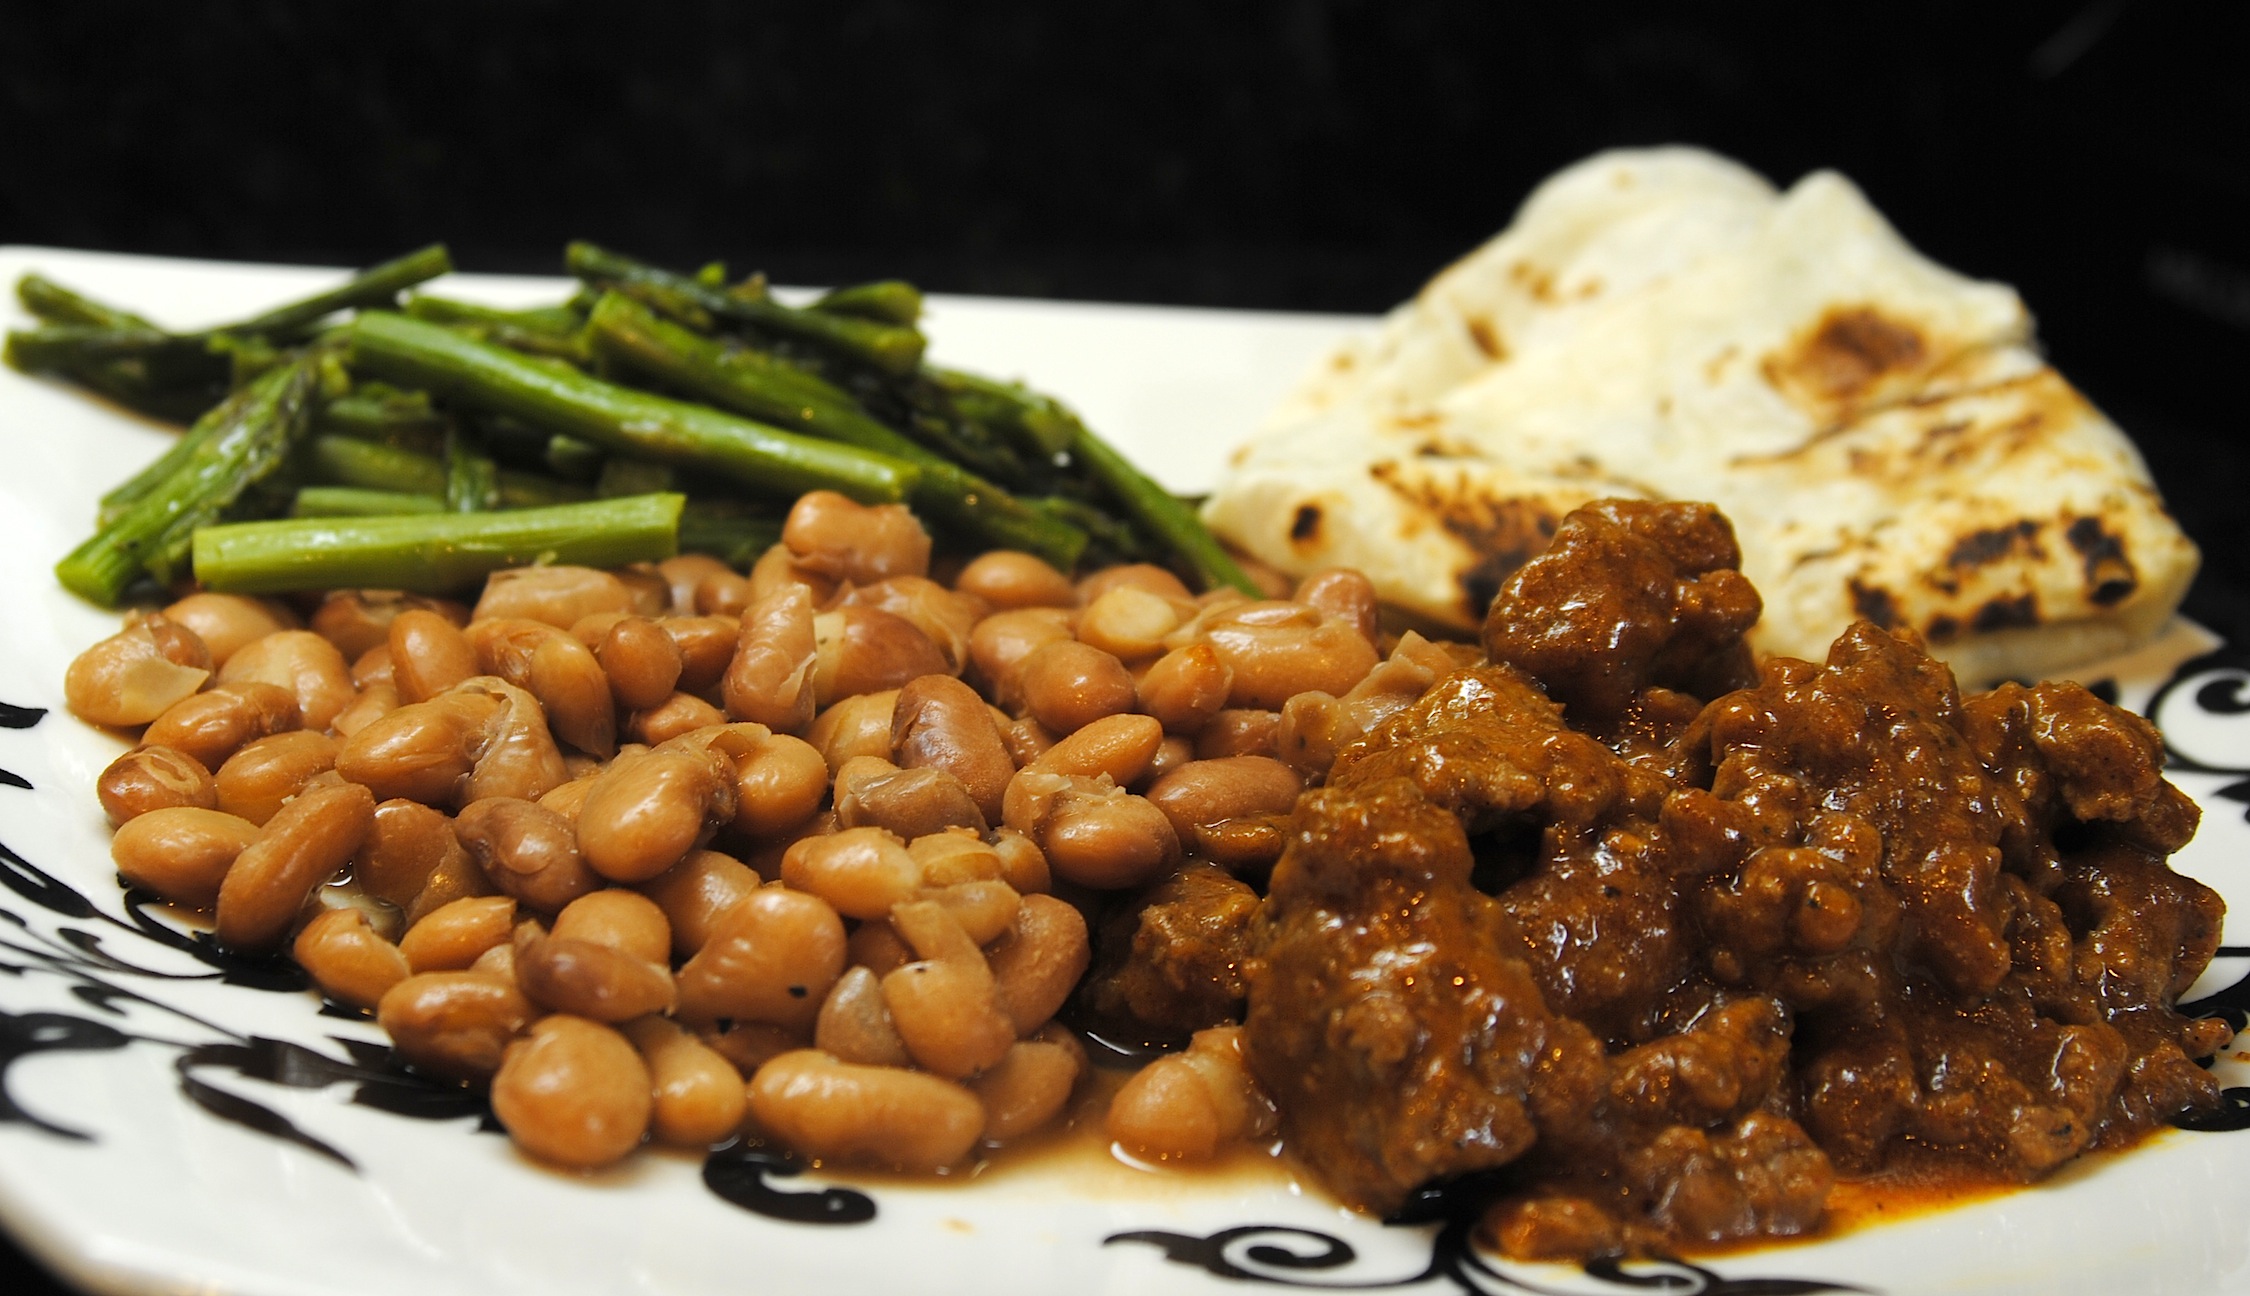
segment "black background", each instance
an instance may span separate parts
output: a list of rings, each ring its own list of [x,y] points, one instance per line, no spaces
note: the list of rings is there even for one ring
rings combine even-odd
[[[1741,4],[1693,17],[1685,5],[1443,5],[1426,0],[992,6],[898,1],[820,4],[0,4],[0,241],[235,259],[360,265],[441,238],[466,270],[558,272],[561,244],[583,236],[682,267],[717,258],[797,284],[904,275],[931,290],[1273,308],[1377,312],[1498,228],[1541,176],[1600,147],[1682,141],[1731,152],[1783,184],[1818,166],[1848,173],[1917,245],[1944,264],[2020,287],[2054,361],[2134,434],[2207,563],[2188,610],[2236,638],[2250,635],[2250,461],[2239,408],[2250,339],[2250,6],[1904,0],[1882,5]],[[45,1291],[17,1256],[0,1251],[0,1290]]]

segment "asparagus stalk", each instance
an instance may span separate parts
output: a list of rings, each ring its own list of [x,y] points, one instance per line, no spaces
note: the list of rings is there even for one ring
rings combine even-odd
[[[296,492],[291,507],[291,517],[356,517],[443,513],[447,511],[444,498],[432,495],[342,486],[304,486]]]
[[[708,408],[628,389],[466,337],[439,326],[388,312],[361,313],[349,330],[352,363],[358,371],[430,392],[631,455],[712,473],[763,491],[793,495],[816,489],[832,489],[866,502],[895,502],[914,487],[919,469],[903,460],[794,434]]]
[[[772,367],[754,352],[734,351],[663,319],[640,303],[610,292],[596,304],[589,321],[600,353],[682,391],[723,407],[912,462],[922,471],[911,501],[930,517],[998,545],[1032,552],[1066,572],[1075,565],[1087,542],[1083,530],[1024,504],[999,486],[971,473],[862,412],[846,393],[816,378]]]
[[[854,316],[907,327],[917,325],[922,309],[922,295],[914,285],[901,280],[885,280],[862,284],[846,286],[829,291],[811,305],[813,310]]]
[[[47,323],[83,325],[109,329],[161,332],[157,325],[136,314],[99,302],[34,272],[28,272],[19,277],[16,287],[19,300],[28,311]]]
[[[245,490],[279,466],[307,425],[319,383],[320,357],[310,353],[271,371],[229,399],[215,413],[205,433],[175,467],[57,565],[57,578],[74,593],[105,606],[115,606],[130,583],[171,547],[185,543],[198,527],[216,520]]]
[[[582,366],[592,359],[583,335],[584,316],[566,305],[513,311],[417,293],[405,303],[405,313],[415,318],[459,328],[472,335],[518,351],[561,358]]]
[[[194,572],[205,588],[222,592],[261,594],[342,587],[375,587],[444,594],[466,589],[494,570],[540,562],[607,567],[662,559],[675,553],[684,498],[673,493],[470,515],[448,513],[344,519],[306,518],[205,527],[194,538]]]
[[[595,284],[609,286],[694,322],[712,317],[751,325],[825,347],[898,378],[911,374],[919,363],[926,341],[917,329],[846,314],[791,308],[764,298],[737,294],[646,265],[586,242],[573,242],[566,251],[566,265],[572,274]]]
[[[1167,492],[1081,423],[1076,430],[1070,452],[1138,524],[1155,534],[1190,571],[1206,590],[1225,584],[1257,598],[1262,592],[1232,559],[1186,503]]]
[[[283,305],[239,323],[215,329],[209,332],[240,335],[260,335],[276,340],[290,340],[300,336],[324,318],[339,311],[392,305],[403,290],[449,272],[452,267],[447,249],[441,244],[434,244],[362,271],[343,285]]]

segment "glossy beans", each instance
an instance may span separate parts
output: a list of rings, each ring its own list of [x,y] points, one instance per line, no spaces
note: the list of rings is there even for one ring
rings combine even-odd
[[[939,1077],[901,1068],[856,1065],[842,1062],[814,1049],[782,1053],[759,1068],[749,1090],[750,1107],[759,1125],[801,1156],[908,1171],[936,1171],[956,1164],[966,1156],[984,1130],[983,1105],[963,1087]]]
[[[238,817],[200,806],[162,807],[140,815],[121,826],[111,843],[111,856],[122,878],[171,902],[191,908],[206,909],[216,902],[222,882],[233,863],[259,836],[259,826]]]
[[[358,850],[371,825],[375,801],[365,788],[355,784],[341,783],[309,789],[275,814],[255,841],[237,856],[220,886],[215,908],[217,938],[234,949],[258,951],[278,946],[313,887],[342,868]]]
[[[622,1034],[599,1023],[559,1013],[533,1023],[528,1034],[510,1044],[490,1089],[494,1113],[518,1145],[535,1157],[571,1168],[593,1168],[616,1162],[639,1145],[648,1130],[653,1108],[652,1079],[640,1054]]]
[[[146,746],[125,753],[110,764],[97,780],[97,796],[111,824],[116,827],[152,810],[181,807],[216,808],[218,794],[210,772],[193,757],[170,747]]]

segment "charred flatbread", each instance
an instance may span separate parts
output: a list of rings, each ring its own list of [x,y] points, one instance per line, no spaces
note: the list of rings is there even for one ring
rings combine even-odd
[[[1508,228],[1306,379],[1242,450],[1206,510],[1213,527],[1258,557],[1298,574],[1341,563],[1362,568],[1392,605],[1441,624],[1474,627],[1501,579],[1540,549],[1568,509],[1599,497],[1711,500],[1730,516],[1767,611],[1752,640],[1759,652],[1815,657],[1855,618],[1917,632],[1969,682],[2044,674],[2149,638],[2174,611],[2197,567],[2197,552],[2170,518],[2132,442],[2039,356],[2028,311],[2008,286],[1965,278],[1917,254],[1846,178],[1816,172],[1782,194],[1739,165],[1693,149],[1600,154],[1546,182]]]

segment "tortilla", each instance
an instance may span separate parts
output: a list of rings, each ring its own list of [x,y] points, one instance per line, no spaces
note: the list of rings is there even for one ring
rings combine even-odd
[[[1387,603],[1443,625],[1474,627],[1502,578],[1540,549],[1569,508],[1599,496],[1711,500],[1735,522],[1747,573],[1768,601],[1752,643],[1760,652],[1817,658],[1854,618],[1915,631],[1970,684],[2045,673],[2150,637],[2176,608],[2199,561],[2169,515],[2131,442],[2036,353],[2031,319],[2012,289],[1963,277],[1919,256],[1842,176],[1816,172],[1781,195],[1736,164],[1691,149],[1600,154],[1541,185],[1512,225],[1306,379],[1244,447],[1205,512],[1214,528],[1255,556],[1299,575],[1337,564],[1366,570]]]

